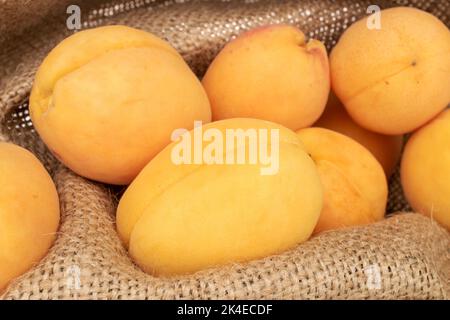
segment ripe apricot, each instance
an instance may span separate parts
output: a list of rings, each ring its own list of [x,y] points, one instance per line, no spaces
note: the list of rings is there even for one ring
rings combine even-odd
[[[247,117],[267,120],[279,123],[293,130],[309,126],[319,118],[325,106],[329,90],[329,70],[326,50],[322,43],[316,40],[306,41],[305,35],[295,27],[286,25],[272,25],[248,31],[226,45],[210,65],[202,81],[211,102],[213,120],[218,120],[237,117]]]
[[[431,217],[450,230],[450,110],[446,110],[437,117],[414,133],[407,142],[402,158],[401,165],[401,181],[405,195],[413,209]]]
[[[331,81],[333,90],[344,105],[352,118],[360,125],[372,131],[394,135],[413,131],[439,114],[450,103],[450,31],[439,19],[428,13],[414,8],[398,7],[380,11],[381,29],[368,28],[366,18],[359,20],[347,29],[331,52],[330,59]]]
[[[33,154],[22,148],[12,144],[0,142],[0,180],[2,185],[0,193],[0,293],[10,281],[24,273],[42,259],[54,241],[59,222],[59,204],[57,192],[52,180],[43,166]]]
[[[35,79],[30,99],[31,118],[39,134],[49,148],[65,165],[84,177],[112,184],[128,184],[151,159],[170,142],[170,135],[175,128],[193,126],[194,120],[210,121],[211,116],[209,102],[200,82],[180,56],[168,43],[146,32],[122,26],[108,26],[79,32],[64,40],[50,52],[40,66]]]
[[[318,233],[323,231],[371,223],[378,221],[384,218],[388,190],[386,178],[382,167],[371,153],[364,147],[352,139],[339,133],[323,128],[305,128],[297,132],[316,165],[320,176],[324,191],[324,206],[314,232]]]
[[[316,225],[322,206],[322,189],[315,165],[294,132],[275,123],[254,119],[229,119],[208,124],[202,127],[205,136],[214,133],[216,142],[227,136],[229,130],[241,130],[246,133],[261,129],[279,133],[279,139],[269,139],[269,154],[278,154],[278,171],[268,175],[260,174],[266,165],[260,159],[256,162],[230,163],[224,160],[243,151],[247,161],[263,150],[254,149],[255,153],[250,153],[251,147],[249,135],[244,146],[237,142],[230,148],[227,144],[215,150],[220,157],[217,162],[182,164],[174,162],[173,153],[179,144],[178,140],[169,145],[148,164],[128,188],[120,201],[117,212],[117,228],[120,236],[136,263],[146,272],[157,275],[169,275],[190,273],[209,267],[260,258],[287,250],[308,239]],[[207,152],[213,141],[201,147],[201,152]],[[196,148],[193,142],[188,145],[188,150]],[[261,143],[262,136],[258,136],[257,144]],[[195,130],[187,135],[196,135]]]

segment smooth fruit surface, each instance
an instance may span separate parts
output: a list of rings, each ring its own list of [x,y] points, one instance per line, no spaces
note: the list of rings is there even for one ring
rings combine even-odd
[[[79,32],[64,40],[48,54],[37,72],[30,99],[31,118],[38,132],[51,151],[67,166],[84,177],[112,184],[128,184],[151,159],[169,143],[172,131],[178,128],[192,128],[195,120],[209,122],[211,117],[208,99],[199,81],[180,56],[168,43],[146,32],[122,26],[108,26]]]
[[[387,181],[382,167],[371,153],[361,145],[352,139],[339,133],[323,128],[305,128],[297,132],[306,149],[316,164],[324,191],[324,206],[314,232],[318,233],[323,231],[371,223],[381,220],[384,216],[387,199]]]
[[[428,215],[450,230],[450,110],[446,110],[436,118],[413,134],[406,144],[401,163],[401,179],[404,192],[407,199],[415,211]]]
[[[23,148],[7,143],[0,142],[0,179],[1,183],[0,202],[0,293],[9,282],[25,272],[40,261],[53,243],[59,224],[59,204],[57,192],[52,180],[43,166],[33,154]]]
[[[256,129],[279,130],[279,171],[274,175],[261,175],[260,169],[265,166],[259,161],[255,164],[246,162],[242,164],[174,164],[170,156],[177,143],[173,143],[166,148],[149,163],[128,188],[120,201],[117,212],[117,225],[118,233],[136,262],[146,272],[157,275],[187,274],[209,267],[260,258],[286,250],[308,239],[317,223],[322,206],[322,189],[316,168],[295,133],[277,124],[255,119],[231,119],[206,124],[202,130],[213,129],[221,135],[230,129]],[[243,149],[239,147],[223,149],[225,155],[233,154],[241,150],[249,151],[249,143]]]
[[[323,127],[343,134],[353,139],[361,144],[369,150],[375,156],[382,166],[385,172],[387,177],[390,177],[394,170],[400,158],[403,141],[403,135],[397,135],[394,136],[381,134],[370,131],[360,126],[354,122],[338,99],[334,94],[330,94],[328,102],[324,112],[317,122],[313,125],[316,127]]]
[[[367,18],[363,18],[352,25],[345,31],[332,51],[330,57],[331,81],[333,90],[345,106],[351,117],[360,125],[370,130],[385,134],[401,134],[413,131],[439,114],[450,102],[450,31],[438,18],[426,12],[414,8],[398,7],[380,11],[381,29],[371,29],[367,28]]]
[[[272,25],[248,31],[226,45],[210,65],[202,81],[211,103],[213,120],[218,120],[237,117],[245,117],[256,118],[276,122],[294,130],[309,126],[318,119],[324,109],[329,91],[329,70],[327,52],[322,43],[316,40],[306,41],[305,35],[295,27],[286,25]]]

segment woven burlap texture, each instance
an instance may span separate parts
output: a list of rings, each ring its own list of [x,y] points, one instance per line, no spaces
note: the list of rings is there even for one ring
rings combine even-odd
[[[30,271],[11,283],[1,298],[8,299],[218,299],[278,299],[285,298],[296,299],[401,298],[436,299],[448,298],[450,294],[450,234],[430,219],[418,214],[395,214],[382,222],[368,226],[329,232],[313,238],[289,252],[257,261],[203,271],[190,276],[171,278],[156,278],[142,272],[132,263],[115,233],[114,218],[118,189],[88,181],[76,175],[57,162],[34,132],[28,116],[27,99],[35,72],[42,59],[57,42],[72,32],[65,27],[66,2],[38,0],[42,7],[53,6],[51,13],[43,14],[41,21],[30,23],[21,31],[20,14],[8,19],[8,28],[14,27],[15,34],[1,43],[0,62],[0,137],[26,147],[37,155],[53,175],[61,199],[62,219],[57,240],[47,256]],[[298,26],[308,35],[323,41],[330,50],[344,29],[365,13],[369,1],[254,1],[250,3],[239,1],[135,1],[91,1],[79,2],[83,15],[83,28],[106,24],[123,24],[148,30],[168,40],[177,48],[200,77],[211,60],[225,42],[246,29],[269,23],[290,23]],[[391,178],[388,212],[409,209],[402,195],[398,172]],[[433,13],[449,26],[449,2],[441,1],[415,1],[414,5]],[[392,1],[378,1],[382,8],[395,5]],[[22,9],[18,0],[17,11]]]

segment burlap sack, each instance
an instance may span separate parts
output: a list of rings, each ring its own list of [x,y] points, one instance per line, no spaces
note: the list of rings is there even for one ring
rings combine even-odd
[[[115,232],[114,217],[117,198],[122,190],[92,182],[75,175],[56,161],[36,135],[28,118],[27,99],[35,71],[43,57],[60,40],[72,32],[65,25],[67,1],[40,1],[33,1],[34,10],[42,9],[37,20],[23,21],[20,11],[29,14],[30,9],[24,6],[29,1],[0,2],[0,30],[10,30],[10,36],[0,38],[0,138],[17,143],[33,151],[44,163],[53,176],[60,195],[62,214],[62,221],[57,240],[47,257],[26,274],[12,282],[0,298],[11,299],[183,299],[191,298],[212,299],[265,299],[276,298],[305,299],[391,298],[445,299],[450,296],[450,233],[430,219],[415,213],[394,214],[384,221],[373,225],[330,232],[315,237],[291,251],[261,260],[203,271],[190,276],[171,278],[155,278],[140,271],[128,257]],[[250,1],[78,1],[82,14],[83,28],[106,24],[123,24],[148,30],[169,40],[180,52],[200,77],[208,64],[225,42],[243,30],[262,24],[284,22],[299,26],[305,33],[326,43],[329,50],[345,28],[364,14],[371,1]],[[432,13],[450,26],[450,4],[447,0],[419,1],[413,4]],[[409,209],[403,197],[397,173],[391,178],[388,212],[404,211]],[[394,2],[378,1],[381,8],[398,5]],[[16,13],[12,15],[2,14],[13,8]],[[403,5],[409,1],[398,1]]]

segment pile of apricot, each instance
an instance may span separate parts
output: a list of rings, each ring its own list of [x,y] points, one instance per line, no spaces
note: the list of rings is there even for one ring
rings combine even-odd
[[[403,135],[412,133],[401,158],[401,179],[406,196],[414,210],[428,215],[450,230],[450,111],[445,111],[450,101],[450,31],[437,17],[418,9],[398,7],[381,11],[380,29],[368,28],[365,17],[347,29],[329,55],[321,41],[307,39],[296,27],[284,25],[267,26],[248,31],[226,44],[211,64],[200,82],[176,50],[166,42],[146,32],[123,26],[108,26],[79,32],[64,40],[50,52],[38,69],[30,98],[31,118],[37,131],[52,153],[65,165],[83,177],[110,184],[129,185],[118,206],[117,215],[118,234],[134,260],[146,272],[156,275],[173,275],[190,273],[209,267],[265,257],[294,247],[314,234],[334,229],[372,223],[384,218],[388,192],[388,179],[400,160]],[[58,200],[55,188],[45,170],[30,153],[3,142],[0,146],[0,176],[4,186],[0,195],[0,288],[39,260],[51,244],[59,221]],[[211,142],[227,135],[227,130],[276,130],[278,141],[267,150],[277,153],[278,164],[276,174],[261,175],[262,163],[194,162],[181,164],[173,160],[173,153],[181,140],[188,144],[184,152],[195,152],[194,140],[183,140],[189,134],[195,135],[194,124],[200,121],[210,134],[203,139]],[[237,153],[241,147],[235,144],[231,147],[212,148],[216,157]],[[248,143],[242,147],[248,160],[252,149]],[[184,127],[182,136],[173,133]]]

